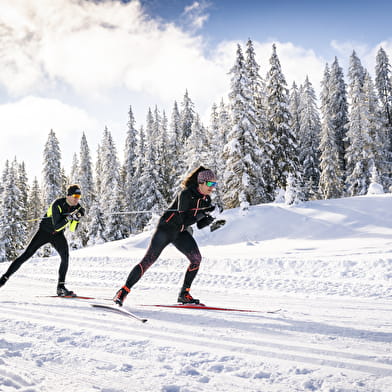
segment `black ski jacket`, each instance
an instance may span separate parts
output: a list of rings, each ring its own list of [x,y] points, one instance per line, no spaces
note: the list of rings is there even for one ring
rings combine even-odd
[[[164,213],[160,219],[158,226],[162,227],[163,226],[169,227],[177,231],[183,231],[189,226],[204,219],[212,220],[208,224],[212,222],[213,219],[207,213],[214,210],[215,207],[211,205],[211,199],[209,195],[204,195],[199,192],[196,187],[191,186],[179,192],[169,208]]]
[[[66,218],[68,214],[78,209],[83,216],[84,214],[84,209],[79,203],[75,206],[70,206],[67,202],[65,197],[56,200],[50,205],[45,215],[40,223],[40,228],[46,232],[53,233],[58,233],[63,232],[69,222]]]

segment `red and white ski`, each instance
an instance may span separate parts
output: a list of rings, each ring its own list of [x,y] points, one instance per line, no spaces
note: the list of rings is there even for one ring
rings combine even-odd
[[[208,306],[204,304],[174,304],[170,305],[160,304],[154,304],[148,305],[142,304],[144,305],[139,305],[137,306],[156,307],[170,308],[189,309],[214,310],[221,311],[239,312],[260,313],[276,313],[280,311],[281,309],[263,311],[261,310],[239,309],[235,308],[231,308],[212,306]]]

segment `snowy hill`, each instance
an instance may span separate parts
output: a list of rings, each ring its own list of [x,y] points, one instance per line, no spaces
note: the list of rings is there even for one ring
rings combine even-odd
[[[88,301],[43,297],[54,294],[59,259],[32,259],[22,267],[0,291],[0,391],[45,391],[62,390],[82,392],[93,391],[160,391],[165,392],[214,391],[360,391],[391,391],[392,378],[392,194],[302,203],[299,207],[276,204],[255,206],[244,216],[237,210],[226,211],[219,217],[228,220],[224,227],[212,233],[207,229],[195,232],[203,257],[202,266],[192,288],[193,295],[212,305],[261,310],[261,313],[249,313],[153,308],[140,305],[175,302],[187,263],[174,247],[169,246],[128,296],[125,308],[150,320],[145,324],[89,307]],[[143,233],[125,240],[109,243],[72,252],[67,285],[81,295],[111,298],[124,281],[131,268],[143,255],[152,233]],[[8,267],[8,263],[0,264],[0,274]],[[264,311],[282,309],[273,315]]]

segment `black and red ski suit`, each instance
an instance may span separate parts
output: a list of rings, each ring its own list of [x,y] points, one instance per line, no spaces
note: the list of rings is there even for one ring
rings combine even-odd
[[[4,275],[4,276],[8,278],[20,268],[23,263],[32,257],[37,250],[45,244],[50,243],[60,255],[61,261],[59,269],[59,283],[64,283],[68,268],[69,256],[69,249],[67,241],[64,235],[64,229],[68,226],[69,222],[66,217],[69,213],[77,210],[84,216],[84,209],[78,204],[75,206],[70,206],[66,201],[66,197],[57,199],[53,202],[42,219],[38,230],[23,253],[13,261]],[[75,220],[75,226],[78,224]]]
[[[175,199],[171,205],[164,213],[160,219],[149,246],[145,255],[139,264],[133,268],[128,277],[125,286],[130,289],[142,276],[146,271],[158,258],[165,247],[171,243],[181,252],[187,257],[190,262],[185,275],[183,287],[190,288],[193,281],[198,271],[201,260],[201,255],[196,242],[191,233],[186,228],[197,222],[198,229],[204,227],[212,222],[214,219],[207,214],[215,208],[211,204],[211,200],[210,196],[201,194],[195,186],[191,186],[178,193]]]

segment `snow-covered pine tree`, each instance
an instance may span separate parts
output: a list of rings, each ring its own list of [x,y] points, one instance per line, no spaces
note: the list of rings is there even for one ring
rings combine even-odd
[[[223,135],[220,128],[219,115],[217,106],[214,102],[211,109],[210,120],[210,124],[206,131],[208,141],[207,144],[208,151],[206,155],[206,166],[214,171],[216,174],[218,182],[218,187],[215,188],[214,197],[214,201],[220,205],[223,205],[221,198],[220,180],[222,180],[221,175],[223,172],[223,167],[221,159],[224,143],[222,143],[222,139]]]
[[[343,71],[338,62],[336,56],[331,67],[329,81],[329,101],[331,124],[335,132],[338,149],[339,159],[341,172],[344,177],[346,170],[345,151],[347,146],[345,141],[348,125],[348,109],[346,85],[344,79]]]
[[[256,60],[255,52],[252,41],[248,39],[246,46],[245,68],[249,85],[252,116],[254,119],[254,130],[256,135],[259,151],[259,160],[258,164],[260,169],[258,174],[260,187],[258,194],[253,201],[254,204],[271,201],[266,192],[266,184],[268,180],[265,174],[271,166],[270,154],[269,151],[271,147],[268,140],[266,112],[266,105],[265,82],[259,74],[260,67]]]
[[[82,192],[82,202],[83,206],[86,210],[86,217],[88,220],[88,214],[91,208],[93,202],[95,198],[94,181],[91,156],[88,144],[87,139],[84,132],[81,139],[79,157],[79,168],[78,179],[77,183],[80,185]]]
[[[73,155],[73,159],[72,161],[70,173],[68,183],[72,184],[75,183],[79,184],[79,161],[77,153],[75,152]]]
[[[138,206],[141,211],[151,211],[151,213],[160,214],[166,206],[166,202],[160,191],[161,187],[161,181],[156,163],[157,161],[157,152],[155,144],[156,138],[154,119],[150,108],[148,111],[146,125],[144,151],[142,151],[144,158],[142,163],[140,176],[137,179],[137,186],[140,197],[138,200]],[[143,214],[145,219],[150,216]]]
[[[169,158],[170,164],[168,168],[170,175],[169,186],[171,190],[170,193],[170,198],[173,198],[177,192],[180,186],[181,181],[182,181],[181,177],[183,173],[184,163],[184,145],[182,141],[183,136],[181,126],[181,120],[177,102],[175,100],[171,116],[169,136]]]
[[[190,135],[192,130],[192,126],[194,119],[195,115],[194,104],[190,98],[187,90],[186,90],[181,104],[180,119],[180,128],[182,133],[181,140],[184,145],[186,140]]]
[[[387,179],[386,174],[390,167],[387,163],[387,158],[389,154],[388,147],[388,136],[385,129],[382,112],[376,92],[374,84],[369,73],[366,73],[363,87],[365,98],[365,103],[367,107],[367,115],[365,119],[365,127],[367,130],[366,134],[369,139],[365,142],[369,145],[368,170],[369,183],[372,176],[373,166],[376,173],[382,173],[385,180]],[[388,181],[383,181],[382,184],[387,190]]]
[[[392,85],[391,66],[389,62],[389,59],[384,49],[381,46],[377,53],[376,60],[376,65],[375,72],[376,74],[375,83],[382,109],[382,113],[384,117],[385,125],[387,129],[388,134],[389,146],[390,151],[392,151]]]
[[[231,86],[229,95],[232,127],[227,136],[227,142],[224,148],[223,157],[226,165],[223,179],[224,187],[222,199],[227,208],[232,208],[239,207],[243,210],[247,210],[251,204],[257,204],[264,195],[263,180],[260,176],[261,169],[260,165],[261,159],[261,152],[255,126],[255,112],[252,99],[252,94],[241,46],[238,44],[235,64],[230,71],[231,77]]]
[[[320,154],[319,150],[321,126],[319,114],[317,108],[315,91],[307,76],[300,91],[299,102],[299,129],[298,138],[300,147],[299,152],[299,161],[301,166],[304,196],[306,200],[317,198],[320,175]]]
[[[127,229],[123,222],[123,216],[116,213],[123,211],[123,201],[121,198],[120,186],[119,181],[120,181],[119,162],[117,156],[116,148],[110,132],[106,126],[105,128],[101,148],[101,164],[102,168],[101,177],[101,192],[98,196],[98,200],[100,205],[100,211],[105,215],[105,227],[104,236],[107,241],[111,241],[126,238]]]
[[[134,176],[135,180],[135,195],[134,205],[136,211],[143,211],[144,205],[144,201],[145,195],[141,193],[139,188],[141,183],[140,179],[144,177],[145,161],[145,151],[146,149],[145,134],[143,126],[141,126],[139,131],[138,142],[136,149],[136,155],[135,172]],[[146,213],[139,213],[135,214],[134,227],[132,228],[132,232],[138,232],[142,231],[144,227],[148,222],[151,216],[150,214]]]
[[[327,199],[334,198],[338,198],[342,196],[344,191],[342,175],[339,159],[339,151],[337,142],[335,129],[333,125],[333,118],[331,102],[330,72],[328,63],[325,68],[322,84],[321,101],[321,109],[322,117],[320,141],[320,169],[319,192],[322,198]]]
[[[267,112],[267,125],[268,141],[273,146],[269,150],[272,163],[271,174],[271,181],[269,178],[268,188],[269,196],[274,191],[285,188],[287,183],[287,178],[290,172],[297,177],[301,177],[298,171],[298,161],[297,142],[295,135],[290,127],[291,118],[289,108],[289,95],[285,78],[282,71],[279,59],[276,52],[276,47],[273,43],[273,52],[270,61],[270,68],[267,75],[266,82]]]
[[[90,209],[90,221],[88,235],[88,240],[87,245],[91,246],[92,245],[104,243],[106,242],[106,217],[101,210],[100,201],[98,200],[94,200],[92,205]]]
[[[42,187],[45,204],[49,206],[57,198],[62,196],[63,186],[63,172],[61,168],[61,154],[58,140],[53,130],[50,130],[47,141],[45,145],[43,156],[43,183]]]
[[[25,221],[28,219],[28,203],[29,187],[27,175],[24,162],[20,163],[21,164],[15,163],[17,166],[17,184],[20,191],[21,207],[22,209],[21,214],[22,220]],[[25,225],[27,230],[27,222],[25,222],[26,223]],[[27,238],[27,233],[26,236]]]
[[[0,242],[4,247],[5,253],[3,261],[7,260],[11,260],[17,257],[20,250],[22,249],[26,242],[26,223],[24,220],[26,209],[25,211],[25,206],[22,206],[23,196],[18,184],[18,164],[16,158],[10,165],[7,160],[5,170],[3,174],[2,208],[0,218],[0,224],[2,227]]]
[[[301,85],[299,90],[295,81],[294,81],[291,88],[289,95],[289,100],[290,122],[290,127],[296,138],[300,147],[301,146],[300,133],[300,96],[302,93],[303,88]]]
[[[367,195],[382,194],[384,193],[383,187],[381,184],[380,178],[376,168],[374,164],[371,169],[371,174],[370,183],[368,188]]]
[[[156,161],[155,163],[158,171],[158,175],[159,183],[156,185],[159,186],[159,191],[162,195],[167,204],[171,198],[172,187],[170,188],[171,175],[171,171],[169,167],[173,164],[170,160],[170,153],[168,150],[169,138],[168,140],[167,118],[165,113],[163,110],[162,116],[157,107],[155,107],[154,114],[154,135],[152,140],[154,140],[156,145]]]
[[[375,73],[376,73],[375,82],[376,88],[381,106],[381,111],[383,119],[383,127],[385,128],[386,138],[386,145],[384,150],[389,152],[385,156],[385,166],[389,168],[381,174],[382,179],[381,180],[385,188],[389,188],[392,184],[392,169],[391,171],[392,163],[392,84],[391,67],[388,56],[383,48],[380,48],[377,54]]]
[[[209,155],[209,148],[208,146],[209,142],[207,139],[207,133],[202,123],[198,114],[196,114],[192,125],[191,133],[189,137],[186,142],[184,149],[184,155],[185,165],[184,170],[181,177],[184,178],[186,175],[197,167],[201,165],[208,167]]]
[[[70,183],[76,183],[80,185],[82,193],[81,205],[84,207],[86,212],[77,231],[71,236],[78,247],[87,246],[91,220],[90,212],[94,197],[94,183],[92,166],[89,148],[88,146],[87,139],[84,132],[83,132],[80,145],[79,156],[77,170],[72,178],[70,178]]]
[[[347,173],[346,182],[347,191],[350,196],[366,194],[370,176],[369,158],[371,155],[371,151],[369,141],[368,116],[370,115],[366,101],[366,96],[364,90],[364,85],[366,76],[366,72],[354,51],[350,58],[349,73],[349,97],[350,101],[349,124],[347,135],[348,146],[346,150]]]
[[[136,122],[133,113],[131,105],[128,112],[128,119],[126,136],[124,154],[124,161],[121,170],[121,185],[124,201],[124,205],[127,211],[131,211],[136,209],[135,200],[135,194],[137,190],[135,184],[135,176],[137,153],[136,149],[137,147],[137,130],[135,126]],[[123,216],[123,222],[129,229],[129,233],[132,233],[135,225],[135,214],[127,214]]]
[[[28,213],[27,216],[27,220],[29,220],[28,225],[28,236],[30,237],[38,228],[40,220],[39,218],[43,217],[45,212],[45,206],[43,203],[42,189],[41,191],[37,178],[35,177],[32,183],[31,189],[28,196],[27,209]]]

